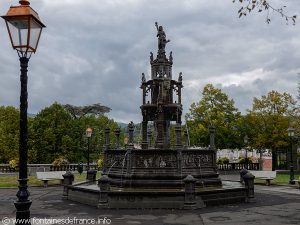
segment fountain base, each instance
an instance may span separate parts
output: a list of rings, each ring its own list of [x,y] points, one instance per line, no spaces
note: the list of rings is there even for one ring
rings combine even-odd
[[[104,202],[99,188],[95,183],[92,184],[89,182],[73,185],[68,187],[68,199],[77,202],[101,208],[124,209],[135,209],[139,208],[146,209],[193,209],[202,208],[208,206],[245,202],[247,198],[245,187],[238,182],[223,181],[222,186],[214,187],[196,187],[195,192],[195,199],[191,202],[187,202],[185,189],[147,188],[123,188],[111,187],[110,191],[107,193],[107,197]]]

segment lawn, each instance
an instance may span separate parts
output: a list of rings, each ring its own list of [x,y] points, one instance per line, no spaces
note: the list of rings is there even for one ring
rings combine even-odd
[[[0,176],[0,188],[14,188],[18,187],[18,175],[14,175],[16,176]],[[43,187],[43,181],[37,179],[36,176],[29,176],[29,180],[28,185],[31,186]],[[80,173],[74,173],[74,182],[78,182],[83,181],[86,179],[86,173],[78,174]],[[57,180],[53,180],[55,181],[50,181],[48,182],[48,186],[59,185],[61,181]],[[99,179],[100,175],[101,174],[97,173],[97,179]]]
[[[275,179],[271,181],[271,184],[284,185],[285,185],[289,184],[290,176],[289,174],[277,174]],[[266,184],[266,181],[261,179],[255,179],[255,183],[258,184]],[[294,176],[296,183],[299,178],[300,174],[299,175],[298,173]]]
[[[14,188],[18,187],[18,177],[17,175],[15,176],[0,176],[0,188]],[[271,181],[271,184],[284,185],[285,185],[289,184],[290,176],[289,174],[277,174],[275,179]],[[29,176],[29,181],[28,185],[31,186],[43,187],[43,182],[37,179],[36,176]],[[74,173],[74,177],[75,181],[73,182],[77,182],[84,181],[86,178],[86,173],[78,174],[80,173]],[[59,185],[61,181],[57,180],[53,180],[55,181],[50,181],[48,182],[48,186]],[[266,184],[266,181],[264,180],[259,179],[255,179],[255,184]],[[296,183],[299,178],[300,174],[295,174],[295,176]],[[96,180],[100,178],[100,174],[98,172]]]

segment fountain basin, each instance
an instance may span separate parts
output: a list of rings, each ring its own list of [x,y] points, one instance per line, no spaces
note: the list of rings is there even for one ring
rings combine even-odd
[[[186,191],[182,188],[121,188],[112,186],[107,193],[107,201],[104,205],[101,201],[101,193],[97,184],[88,182],[75,185],[68,186],[68,199],[77,202],[101,208],[124,209],[133,209],[137,208],[148,209],[182,209],[186,208]],[[196,186],[195,191],[195,201],[192,208],[202,208],[207,206],[246,202],[246,188],[238,182],[223,181],[222,186],[212,186],[210,187]]]

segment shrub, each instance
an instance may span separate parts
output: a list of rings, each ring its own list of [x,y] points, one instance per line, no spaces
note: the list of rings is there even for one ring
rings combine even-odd
[[[57,158],[52,162],[53,167],[54,166],[67,165],[69,164],[69,161],[67,159],[62,156],[61,156]]]
[[[225,157],[222,157],[218,159],[217,164],[228,164],[229,162],[229,158]]]
[[[19,161],[18,159],[12,159],[14,160],[10,160],[9,163],[9,167],[13,169],[16,169],[17,165],[18,167]]]
[[[247,157],[247,159],[244,157],[239,157],[239,161],[237,162],[245,164],[246,163],[252,163],[253,161],[251,157]]]
[[[103,159],[99,158],[101,159],[98,159],[97,163],[98,167],[98,168],[102,168]]]

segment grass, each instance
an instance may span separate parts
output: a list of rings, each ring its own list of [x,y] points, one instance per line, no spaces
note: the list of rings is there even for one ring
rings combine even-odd
[[[0,188],[17,188],[18,186],[18,177],[17,175],[15,176],[0,176]],[[277,174],[275,179],[271,181],[271,184],[282,185],[287,185],[289,184],[290,176],[289,174]],[[43,187],[43,182],[37,179],[36,176],[29,176],[29,180],[28,185],[30,186]],[[80,173],[74,173],[74,182],[80,182],[85,180],[86,178],[86,173],[78,174]],[[60,181],[58,180],[48,181],[48,186],[51,186],[60,185]],[[266,184],[266,181],[261,179],[255,179],[255,184]],[[298,173],[294,175],[296,182],[299,178],[300,174]],[[96,180],[100,178],[100,174],[98,172]]]
[[[276,178],[273,180],[271,180],[271,184],[284,185],[290,184],[289,183],[290,179],[290,175],[288,174],[276,174]],[[261,179],[255,179],[255,184],[266,184],[266,181]],[[299,178],[300,174],[298,173],[297,172],[294,176],[296,183]]]
[[[0,188],[17,188],[18,186],[18,175],[14,175],[16,176],[0,176]],[[43,181],[37,179],[36,176],[29,176],[28,179],[29,177],[28,185],[30,186],[43,187]],[[80,173],[74,173],[74,182],[80,182],[86,180],[86,173],[78,174]],[[60,181],[58,180],[54,180],[52,181],[48,181],[48,186],[60,185]],[[97,178],[95,179],[99,179],[100,175],[101,174],[97,173]]]

